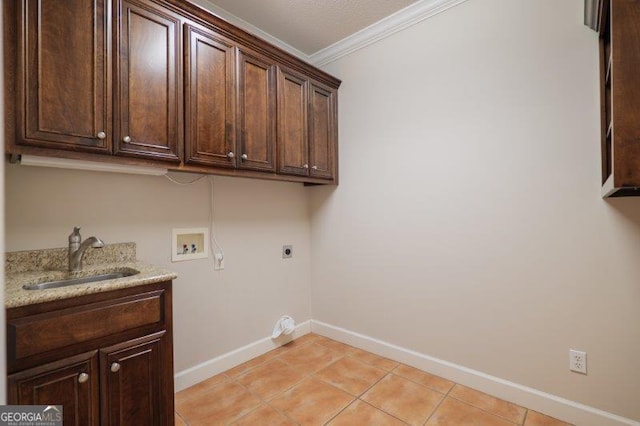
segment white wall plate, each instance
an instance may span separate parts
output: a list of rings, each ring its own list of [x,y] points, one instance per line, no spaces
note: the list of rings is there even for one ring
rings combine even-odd
[[[173,262],[197,259],[209,258],[209,228],[182,228],[172,230],[172,255],[171,257]]]

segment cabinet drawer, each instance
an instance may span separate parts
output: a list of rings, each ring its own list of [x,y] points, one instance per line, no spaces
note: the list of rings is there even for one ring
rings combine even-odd
[[[8,341],[10,350],[9,357],[16,360],[72,345],[97,339],[125,331],[155,324],[163,325],[165,321],[163,316],[165,292],[161,290],[126,297],[53,311],[41,314],[8,320]]]

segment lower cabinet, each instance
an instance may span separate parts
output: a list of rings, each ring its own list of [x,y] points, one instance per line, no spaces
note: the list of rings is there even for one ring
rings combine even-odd
[[[163,365],[162,358],[163,332],[148,339],[120,344],[100,350],[101,390],[103,404],[102,411],[103,425],[120,425],[124,424],[141,425],[163,425],[162,412],[162,387],[160,381]]]
[[[97,351],[90,352],[26,370],[8,376],[9,404],[22,405],[63,405],[63,425],[99,425],[98,370],[98,358]]]
[[[173,366],[171,324],[171,283],[161,283],[42,304],[7,310],[8,362],[8,403],[23,405],[62,405],[64,425],[174,425],[173,388]],[[61,335],[43,343],[26,335],[34,327],[47,328],[48,324],[57,321],[68,326],[58,330]],[[97,330],[106,335],[97,337],[85,332],[89,330]],[[111,330],[104,328],[105,322],[111,325]],[[82,318],[83,322],[67,321]]]

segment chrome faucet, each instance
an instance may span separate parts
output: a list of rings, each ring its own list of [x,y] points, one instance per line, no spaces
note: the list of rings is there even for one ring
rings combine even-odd
[[[103,241],[95,237],[88,237],[83,243],[80,233],[80,227],[74,227],[73,233],[69,237],[69,272],[77,272],[82,270],[82,261],[86,252],[89,247],[98,248],[102,248],[104,245]]]

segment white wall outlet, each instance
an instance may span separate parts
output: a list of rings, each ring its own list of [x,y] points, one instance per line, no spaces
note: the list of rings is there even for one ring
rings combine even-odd
[[[576,372],[581,373],[587,375],[587,356],[586,352],[570,349],[569,355],[570,361],[570,370]]]
[[[293,250],[292,245],[283,245],[282,250],[282,257],[283,259],[287,258],[291,258],[293,255]]]
[[[224,256],[220,253],[216,253],[214,256],[214,270],[218,271],[220,270],[224,270]]]

